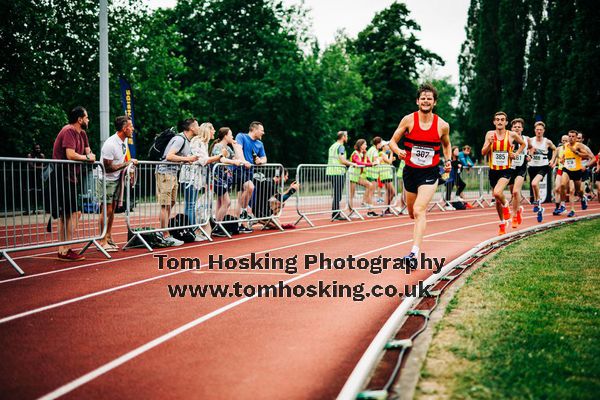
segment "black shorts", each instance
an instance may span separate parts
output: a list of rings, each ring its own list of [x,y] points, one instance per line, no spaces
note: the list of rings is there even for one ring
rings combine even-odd
[[[491,170],[490,168],[489,173],[489,181],[492,188],[493,189],[501,178],[506,178],[504,179],[510,180],[513,174],[513,170],[511,169],[497,170]]]
[[[545,166],[538,166],[540,167],[534,166],[529,166],[528,171],[529,171],[529,175],[531,182],[536,176],[537,175],[541,175],[543,179],[550,171],[550,169],[548,165]]]
[[[248,169],[242,166],[234,168],[233,175],[233,181],[232,188],[238,191],[242,191],[244,183],[252,180],[254,173],[253,168]]]
[[[440,177],[440,172],[438,166],[427,168],[416,168],[405,166],[403,173],[403,177],[404,189],[409,192],[413,193],[417,193],[420,186],[425,185],[433,185],[437,183]]]
[[[393,181],[393,178],[389,178],[391,179],[380,179],[380,182],[386,184],[384,183],[389,183]]]
[[[583,174],[583,170],[581,170],[571,171],[565,168],[563,169],[563,173],[566,173],[572,181],[581,181],[582,179]]]
[[[520,176],[524,178],[524,180],[527,174],[527,164],[524,163],[523,165],[518,167],[514,169],[512,169],[512,175],[509,181],[509,185],[513,185],[516,178],[516,177]]]

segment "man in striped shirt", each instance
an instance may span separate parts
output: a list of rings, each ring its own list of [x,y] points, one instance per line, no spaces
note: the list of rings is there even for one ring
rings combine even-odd
[[[496,207],[500,221],[499,230],[499,235],[505,235],[511,216],[509,204],[504,194],[504,190],[512,176],[511,161],[524,151],[525,147],[525,143],[521,136],[513,132],[506,129],[507,121],[507,116],[505,112],[500,111],[495,114],[493,122],[496,129],[487,132],[484,145],[481,152],[483,156],[489,155],[489,179],[493,192]],[[518,143],[519,147],[516,152],[512,152],[513,143]]]

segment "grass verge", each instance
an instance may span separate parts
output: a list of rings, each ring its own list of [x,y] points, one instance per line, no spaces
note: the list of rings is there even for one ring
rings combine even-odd
[[[554,229],[510,245],[486,261],[471,275],[447,308],[445,317],[436,329],[415,395],[419,399],[596,399],[600,394],[600,218]]]

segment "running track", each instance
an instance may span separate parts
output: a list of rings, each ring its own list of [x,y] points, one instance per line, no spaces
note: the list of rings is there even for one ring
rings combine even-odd
[[[209,254],[239,257],[267,252],[273,257],[299,256],[298,274],[287,274],[281,271],[218,271],[159,270],[152,254],[138,248],[113,254],[114,259],[108,261],[94,249],[88,250],[85,261],[74,264],[56,262],[54,248],[13,254],[28,275],[20,278],[4,260],[0,263],[0,391],[2,399],[28,399],[41,397],[92,398],[330,399],[336,396],[364,350],[398,303],[398,298],[369,298],[359,303],[347,298],[169,298],[167,284],[231,284],[236,281],[248,284],[268,284],[283,280],[294,286],[337,280],[340,284],[395,285],[412,284],[427,277],[431,271],[406,272],[389,270],[377,275],[365,271],[304,269],[303,255],[323,252],[331,258],[353,255],[399,257],[409,252],[413,223],[405,216],[346,222],[330,223],[326,218],[316,219],[314,229],[301,222],[302,228],[290,231],[265,231],[207,243],[193,244],[161,251],[175,257],[198,257],[206,263]],[[496,235],[497,217],[493,208],[464,211],[430,213],[424,250],[428,257],[445,257],[449,261],[478,243]],[[117,221],[115,239],[125,242],[125,224]],[[536,224],[534,214],[526,210],[524,228]],[[600,212],[600,206],[594,202],[586,212],[578,211],[577,216]],[[290,209],[282,222],[290,222],[295,218]],[[564,217],[546,216],[545,221]]]

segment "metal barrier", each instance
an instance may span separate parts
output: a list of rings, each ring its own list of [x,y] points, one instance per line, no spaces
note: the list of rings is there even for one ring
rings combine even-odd
[[[252,226],[258,223],[263,225],[263,229],[274,227],[283,230],[279,220],[284,206],[282,197],[285,181],[284,177],[285,168],[280,164],[271,164],[240,166],[234,166],[229,164],[217,163],[212,169],[209,180],[211,189],[212,205],[212,221],[214,225],[213,235],[231,237],[230,228],[231,224],[238,226],[239,232],[244,233],[252,233]]]
[[[129,165],[126,174],[132,178],[126,188],[126,222],[129,234],[128,241],[123,249],[143,245],[149,252],[153,250],[148,238],[156,238],[159,246],[169,246],[172,239],[165,239],[163,232],[188,229],[196,231],[208,240],[213,240],[203,227],[208,224],[210,215],[210,189],[207,183],[210,179],[210,167],[197,164],[184,164],[164,162],[139,161],[137,166]],[[134,243],[139,240],[139,244]]]
[[[296,225],[303,219],[307,221],[312,227],[314,225],[308,216],[323,214],[331,214],[332,218],[339,217],[350,221],[350,219],[344,210],[348,209],[347,201],[348,197],[347,191],[349,186],[346,166],[331,166],[320,164],[299,164],[296,170],[296,179],[300,186],[296,196],[296,211],[299,216],[295,223]]]
[[[79,253],[84,253],[92,243],[108,258],[112,258],[97,242],[106,234],[106,204],[99,205],[96,199],[96,190],[104,198],[106,194],[105,182],[95,179],[97,169],[105,170],[99,162],[92,163],[61,160],[15,158],[0,158],[0,174],[2,181],[0,200],[1,225],[0,240],[0,253],[20,275],[25,273],[9,255],[9,253],[49,247],[64,246],[80,243],[87,243]],[[97,187],[97,182],[103,182]]]
[[[383,215],[388,214],[397,216],[400,212],[396,208],[396,195],[398,192],[396,169],[393,165],[381,164],[370,167],[349,167],[347,172],[348,178],[348,198],[347,200],[350,211],[348,216],[350,219],[354,215],[361,219],[364,219],[359,211],[366,211],[369,217],[381,216],[374,211],[375,210],[381,210]],[[383,188],[385,192],[384,199],[376,198],[375,193],[379,185],[379,181],[383,183]]]

